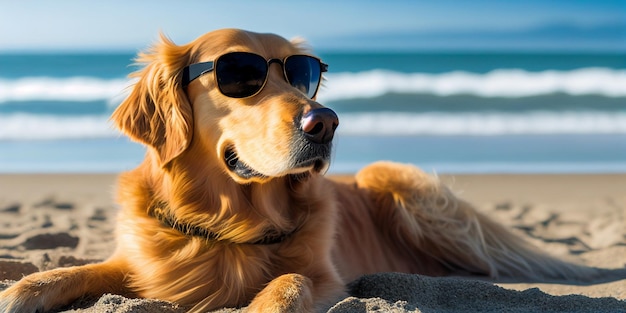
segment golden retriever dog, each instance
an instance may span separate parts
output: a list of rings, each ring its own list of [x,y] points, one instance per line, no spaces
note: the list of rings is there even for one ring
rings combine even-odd
[[[477,275],[544,280],[575,279],[586,280],[600,270],[564,262],[539,252],[453,194],[445,185],[413,166],[388,162],[375,163],[358,172],[353,183],[344,183],[324,177],[331,158],[332,139],[340,121],[335,113],[314,100],[327,65],[310,54],[301,39],[289,41],[277,35],[226,29],[208,33],[181,47],[164,37],[148,51],[140,54],[137,61],[145,66],[133,75],[137,80],[130,93],[111,116],[114,124],[132,139],[148,146],[145,160],[135,169],[120,175],[116,196],[120,209],[116,231],[117,249],[102,263],[57,269],[31,274],[0,293],[0,312],[40,312],[62,307],[81,297],[97,297],[105,293],[168,300],[197,312],[227,307],[248,307],[249,312],[321,312],[346,296],[346,284],[365,274],[380,272],[400,272],[430,275]]]

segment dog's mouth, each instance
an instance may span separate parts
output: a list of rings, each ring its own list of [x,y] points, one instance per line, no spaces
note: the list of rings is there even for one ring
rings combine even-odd
[[[224,155],[224,160],[226,165],[230,171],[234,173],[238,176],[245,179],[258,178],[262,178],[266,176],[250,167],[246,163],[242,162],[236,152],[232,146],[230,146],[225,150]]]
[[[305,155],[292,161],[288,169],[276,177],[289,175],[299,179],[307,177],[314,173],[325,173],[328,169],[330,165],[329,154],[317,155]],[[229,170],[240,178],[247,180],[268,178],[271,177],[262,173],[241,160],[234,147],[231,145],[225,149],[223,158],[226,166]]]

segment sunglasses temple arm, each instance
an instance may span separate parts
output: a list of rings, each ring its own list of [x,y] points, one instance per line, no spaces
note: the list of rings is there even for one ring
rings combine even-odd
[[[214,69],[213,68],[214,62],[204,62],[200,63],[191,64],[183,69],[182,74],[181,83],[183,88],[187,87],[191,82],[200,76]]]

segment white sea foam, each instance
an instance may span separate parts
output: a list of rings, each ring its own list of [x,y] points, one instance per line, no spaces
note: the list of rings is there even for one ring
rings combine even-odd
[[[33,115],[27,114],[12,114],[10,115],[0,115],[0,140],[40,140],[63,139],[102,138],[107,138],[119,136],[119,132],[113,129],[109,121],[107,116],[82,116],[78,117],[62,116]]]
[[[478,135],[535,134],[626,134],[626,112],[546,112],[536,111],[538,112],[512,113],[419,113],[411,114],[392,112],[342,114],[340,118],[339,134],[360,135]]]
[[[604,68],[585,68],[568,71],[555,71],[531,72],[513,69],[505,69],[495,70],[485,74],[480,74],[464,72],[453,72],[438,74],[414,73],[402,73],[379,70],[355,73],[345,73],[327,74],[324,88],[319,93],[319,101],[328,101],[355,98],[365,98],[381,96],[387,93],[415,93],[432,94],[441,96],[460,95],[464,94],[486,97],[508,97],[512,98],[543,95],[557,93],[563,93],[575,96],[584,95],[598,95],[610,97],[626,97],[626,70],[619,70]]]
[[[0,79],[0,103],[12,101],[29,101],[38,100],[61,101],[85,101],[106,100],[110,102],[125,96],[128,87],[132,82],[126,79],[102,79],[91,77],[77,77],[63,78],[41,77],[27,77],[14,80]]]
[[[326,76],[327,80],[319,95],[319,100],[323,102],[342,99],[376,97],[390,92],[431,94],[443,96],[465,94],[486,97],[518,97],[535,96],[556,93],[564,93],[576,96],[581,95],[598,95],[610,97],[626,97],[626,70],[619,70],[604,68],[587,68],[568,71],[553,71],[533,72],[511,69],[502,69],[483,74],[463,72],[451,72],[439,74],[415,73],[403,73],[380,70],[355,73],[331,73]],[[83,101],[106,100],[115,105],[127,95],[128,87],[135,81],[124,79],[103,79],[92,77],[55,78],[51,77],[27,77],[14,80],[0,79],[0,102],[44,100],[61,101]]]
[[[626,112],[532,112],[511,114],[507,113],[414,113],[410,114],[393,112],[341,114],[338,135],[390,135],[394,136],[411,135],[475,135],[479,136],[521,134],[626,134]],[[111,125],[107,116],[79,116],[75,117],[21,114],[0,115],[0,140],[39,140],[93,138],[111,138],[121,136]]]

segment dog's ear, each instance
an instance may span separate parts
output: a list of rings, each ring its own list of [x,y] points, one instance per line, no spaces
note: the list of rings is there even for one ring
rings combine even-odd
[[[189,146],[193,132],[193,123],[192,108],[180,82],[182,69],[187,66],[192,58],[191,53],[191,48],[187,46],[178,46],[161,34],[160,42],[144,53],[140,53],[136,60],[138,64],[144,65],[144,68],[132,74],[131,77],[138,78],[129,95],[113,113],[111,119],[118,128],[132,139],[153,148],[158,155],[161,167],[166,166]]]

